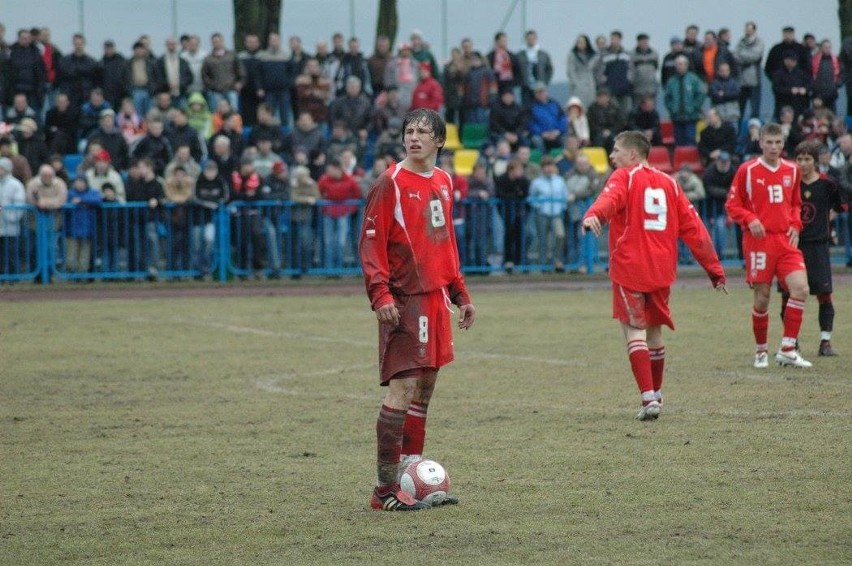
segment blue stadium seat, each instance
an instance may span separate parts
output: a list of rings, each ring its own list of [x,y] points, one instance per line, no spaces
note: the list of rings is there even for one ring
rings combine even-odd
[[[72,154],[68,154],[64,155],[63,159],[65,168],[69,175],[72,176],[76,175],[77,168],[84,159],[84,155],[80,153],[76,153]]]

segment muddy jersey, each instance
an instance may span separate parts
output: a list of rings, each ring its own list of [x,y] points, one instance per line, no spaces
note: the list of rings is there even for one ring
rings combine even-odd
[[[374,310],[393,302],[393,295],[406,295],[426,293],[445,287],[452,302],[457,305],[470,304],[470,300],[461,271],[452,220],[453,188],[449,174],[436,167],[428,174],[419,174],[395,164],[379,177],[369,191],[360,235],[359,250],[368,296]]]

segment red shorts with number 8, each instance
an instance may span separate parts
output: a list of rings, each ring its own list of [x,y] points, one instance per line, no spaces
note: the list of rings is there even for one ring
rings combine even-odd
[[[379,324],[379,364],[381,385],[386,385],[393,377],[401,372],[417,368],[432,368],[437,369],[453,361],[452,322],[451,303],[444,289],[439,289],[429,293],[412,295],[395,296],[395,302],[400,315],[400,323],[395,327],[389,324]]]
[[[746,267],[746,280],[750,285],[757,284],[771,284],[775,276],[782,285],[786,285],[786,279],[788,275],[796,271],[802,271],[806,269],[803,256],[800,250],[790,244],[787,234],[774,233],[768,234],[761,238],[756,238],[746,230],[743,234],[743,250]]]

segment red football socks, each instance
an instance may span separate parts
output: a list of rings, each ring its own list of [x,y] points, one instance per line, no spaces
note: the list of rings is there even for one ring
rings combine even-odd
[[[752,323],[757,352],[764,352],[768,350],[768,338],[769,316],[768,311],[758,311],[753,308],[752,313]]]
[[[402,444],[404,422],[406,417],[406,411],[395,409],[382,405],[376,424],[377,440],[377,457],[378,493],[383,496],[393,490],[397,481],[397,474]]]
[[[782,350],[790,350],[795,349],[795,344],[801,327],[805,302],[791,297],[788,301],[784,312]]]
[[[654,391],[660,391],[662,388],[664,372],[665,358],[665,347],[649,349],[649,353],[653,385]]]
[[[403,430],[403,435],[401,453],[403,456],[410,455],[422,455],[425,441],[427,412],[428,404],[412,402],[409,406],[405,419]]]
[[[632,340],[627,343],[628,354],[635,380],[641,393],[653,392],[654,388],[649,351],[645,340]]]

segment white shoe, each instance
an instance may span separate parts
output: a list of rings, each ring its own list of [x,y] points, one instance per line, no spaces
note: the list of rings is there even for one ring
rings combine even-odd
[[[638,413],[635,418],[640,421],[653,420],[658,418],[660,414],[661,410],[661,406],[658,401],[654,400],[645,405],[643,405]]]
[[[767,352],[760,352],[755,355],[754,364],[754,368],[768,368],[768,356]]]
[[[785,366],[801,368],[808,368],[812,367],[812,363],[803,358],[798,351],[793,350],[788,352],[783,351],[779,351],[775,354],[775,358],[778,364],[782,366]]]

